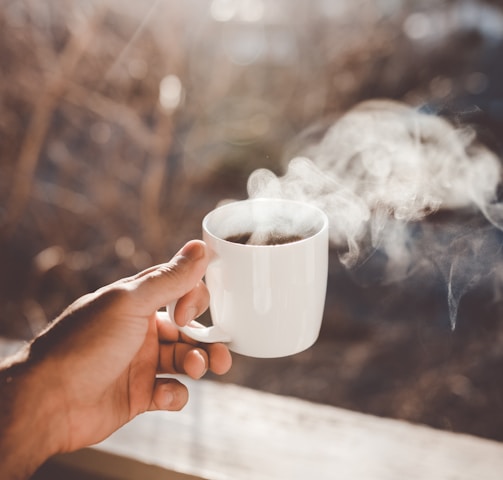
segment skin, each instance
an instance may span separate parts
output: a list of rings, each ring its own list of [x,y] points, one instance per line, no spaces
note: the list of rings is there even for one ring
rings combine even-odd
[[[197,380],[209,370],[217,374],[225,374],[231,366],[231,355],[224,344],[198,344],[183,336],[160,308],[177,300],[175,322],[181,326],[190,322],[208,308],[209,294],[202,280],[208,263],[208,250],[203,242],[195,240],[186,244],[169,263],[153,267],[134,276],[117,281],[79,299],[71,305],[40,335],[23,351],[8,360],[0,370],[0,439],[1,479],[26,479],[53,454],[72,451],[99,442],[139,414],[149,410],[180,410],[188,401],[188,390],[177,378],[156,378],[157,373],[185,374]]]

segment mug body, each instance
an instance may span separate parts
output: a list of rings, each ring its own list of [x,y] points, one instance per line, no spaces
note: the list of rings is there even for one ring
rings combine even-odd
[[[208,214],[203,221],[203,239],[210,248],[211,260],[206,273],[206,281],[210,294],[210,311],[213,323],[230,336],[229,348],[236,353],[256,357],[282,357],[300,352],[311,346],[318,338],[324,309],[328,267],[328,220],[324,212],[311,205],[295,201],[276,199],[253,199],[228,204],[218,208]],[[249,236],[250,232],[258,232],[264,241],[274,244],[242,244],[235,241]],[[272,232],[295,240],[285,243],[280,243],[265,232]]]

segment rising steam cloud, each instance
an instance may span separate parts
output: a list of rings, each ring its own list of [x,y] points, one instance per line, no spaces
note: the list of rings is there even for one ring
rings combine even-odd
[[[292,159],[285,174],[279,177],[267,169],[255,170],[248,180],[248,193],[251,198],[260,197],[291,198],[305,201],[321,207],[329,215],[331,241],[340,253],[341,262],[354,272],[377,253],[384,259],[380,281],[388,283],[400,280],[412,274],[427,263],[435,265],[446,278],[451,322],[454,329],[460,297],[474,284],[498,269],[501,244],[499,233],[503,225],[503,207],[497,200],[497,191],[501,178],[501,163],[496,155],[477,141],[475,131],[468,127],[456,128],[445,119],[421,112],[404,104],[385,100],[375,100],[361,103],[337,120],[326,132],[321,141],[306,148],[302,155]],[[454,226],[444,229],[440,243],[433,225],[425,222],[434,212],[443,211],[480,212],[485,221]]]

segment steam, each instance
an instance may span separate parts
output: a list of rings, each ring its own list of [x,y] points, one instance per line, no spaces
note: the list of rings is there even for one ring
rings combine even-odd
[[[503,229],[503,205],[497,202],[497,189],[501,179],[501,166],[499,158],[487,148],[477,142],[475,131],[468,127],[456,128],[445,119],[421,112],[402,103],[384,100],[374,100],[359,104],[336,121],[326,132],[321,141],[306,148],[302,155],[291,160],[285,174],[279,177],[267,169],[255,170],[248,180],[249,197],[291,198],[311,203],[323,209],[329,217],[331,241],[339,252],[341,262],[354,273],[378,252],[384,259],[380,281],[390,284],[411,275],[427,263],[434,264],[446,279],[451,323],[454,329],[460,299],[469,288],[494,271],[500,251],[499,230]],[[439,224],[428,222],[437,211],[482,213],[485,225],[450,227],[441,232],[442,240],[438,246]]]

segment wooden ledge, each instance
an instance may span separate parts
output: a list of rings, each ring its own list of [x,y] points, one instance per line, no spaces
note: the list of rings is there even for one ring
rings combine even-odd
[[[268,480],[313,478],[317,479],[388,480],[418,479],[431,480],[499,480],[503,471],[503,444],[466,435],[450,433],[395,420],[385,419],[292,398],[287,398],[230,385],[202,381],[187,381],[192,399],[182,412],[153,412],[141,415],[98,446],[58,459],[75,466],[94,468],[96,473],[114,478],[155,480],[169,478],[241,479]],[[107,457],[114,462],[113,471],[98,467],[98,463],[105,465]],[[126,458],[134,462],[120,467],[120,458]],[[149,466],[139,475],[140,465]],[[179,475],[166,478],[166,471]]]
[[[185,480],[200,478],[215,480],[232,479],[275,480],[282,479],[401,480],[405,478],[416,480],[500,480],[503,472],[503,444],[467,435],[456,434],[395,420],[382,418],[291,398],[277,396],[236,386],[203,380],[197,382],[184,379],[190,390],[190,402],[182,412],[152,412],[141,415],[97,446],[58,457],[51,462],[51,468],[73,473],[64,478],[141,480]],[[0,351],[12,353],[17,348],[6,348],[7,342],[0,342]],[[54,474],[44,478],[63,478]]]

